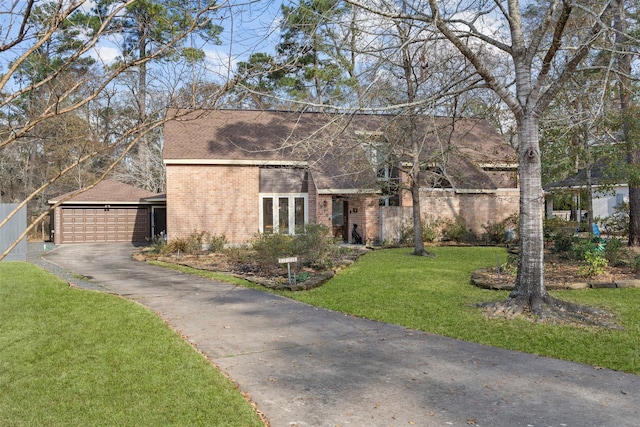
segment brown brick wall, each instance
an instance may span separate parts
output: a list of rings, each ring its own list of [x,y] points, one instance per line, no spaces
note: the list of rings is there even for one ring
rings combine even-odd
[[[205,231],[213,235],[225,235],[229,243],[243,243],[251,239],[259,229],[259,168],[254,166],[194,165],[167,165],[167,231],[169,239],[185,237],[196,231]]]
[[[465,219],[467,226],[480,236],[484,231],[483,225],[500,222],[513,214],[517,214],[519,209],[519,191],[515,190],[500,190],[494,194],[457,194],[452,191],[421,191],[421,217],[428,222],[445,219],[454,220],[458,215]],[[402,230],[406,227],[412,227],[412,205],[407,206],[382,208],[383,222],[382,239],[389,241],[394,241],[400,237]]]
[[[440,219],[455,219],[456,215],[464,218],[468,227],[478,234],[484,232],[482,225],[500,222],[519,211],[519,190],[513,190],[500,190],[496,193],[490,194],[457,194],[452,191],[421,191],[421,205],[422,217],[429,220]]]

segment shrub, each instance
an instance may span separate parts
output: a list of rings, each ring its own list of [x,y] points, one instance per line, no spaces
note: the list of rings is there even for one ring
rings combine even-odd
[[[505,243],[507,230],[504,222],[496,223],[491,222],[482,226],[483,230],[484,230],[481,237],[482,242],[489,244],[496,244]]]
[[[166,249],[166,253],[176,253],[193,254],[203,250],[203,243],[208,239],[208,233],[204,232],[196,232],[191,233],[188,237],[171,239],[167,244]]]
[[[634,273],[640,273],[640,255],[636,255],[631,261],[631,263],[630,263]]]
[[[149,251],[150,253],[159,254],[163,254],[167,252],[167,243],[163,236],[161,235],[157,235],[153,237],[149,246]]]
[[[428,221],[424,218],[422,224],[422,231],[423,241],[431,243],[437,240],[439,236],[440,226],[440,221]]]
[[[603,219],[599,219],[598,222],[602,223],[605,229],[609,232],[614,233],[618,233],[624,235],[628,235],[629,231],[629,203],[621,203],[614,208],[614,213],[610,216]]]
[[[441,222],[437,220],[435,221],[430,221],[425,218],[421,219],[422,236],[423,242],[427,242],[431,243],[437,240],[440,236]],[[398,244],[403,245],[407,245],[409,246],[414,244],[414,232],[413,221],[402,228],[400,234]]]
[[[292,248],[293,254],[298,256],[301,263],[318,267],[325,267],[327,264],[332,245],[332,240],[329,227],[323,224],[307,224],[300,232],[293,237]]]
[[[234,246],[228,247],[224,249],[224,254],[226,255],[230,262],[243,264],[248,262],[251,257],[251,250],[246,246],[243,245],[239,246]]]
[[[503,263],[499,265],[499,271],[506,274],[515,275],[517,272],[518,256],[513,254],[509,254],[506,261]]]
[[[208,250],[214,252],[221,252],[224,250],[226,243],[227,245],[227,240],[225,235],[214,235],[209,238],[208,245]]]
[[[469,232],[466,226],[466,222],[464,218],[457,216],[454,221],[445,221],[443,229],[443,236],[445,240],[449,240],[457,242],[461,242],[467,239]]]
[[[519,220],[519,216],[516,214],[512,214],[501,222],[495,223],[490,222],[482,226],[484,230],[483,234],[481,236],[481,242],[488,244],[499,244],[511,242],[516,239]]]
[[[576,229],[578,224],[574,221],[568,221],[563,219],[559,217],[552,217],[544,220],[543,225],[543,234],[545,239],[552,239],[555,234],[562,232],[574,232]]]
[[[589,239],[580,239],[576,238],[572,246],[570,251],[567,252],[567,257],[571,259],[578,260],[585,260],[587,256],[586,254],[590,252],[595,252],[595,244]]]
[[[599,251],[593,250],[589,250],[584,255],[584,260],[586,265],[580,268],[579,272],[582,276],[589,277],[594,277],[604,273],[608,265],[608,262],[603,253]]]
[[[413,245],[414,243],[414,228],[412,224],[411,225],[407,225],[402,228],[400,232],[400,235],[398,240],[398,244],[403,245]]]
[[[580,240],[574,235],[573,231],[562,229],[550,237],[553,243],[551,250],[552,252],[564,255],[568,258],[572,258],[574,247]]]
[[[619,239],[615,238],[612,238],[607,241],[605,246],[604,255],[608,261],[612,265],[619,265],[622,263],[622,259],[626,257],[628,253],[626,245]]]
[[[292,236],[277,233],[267,234],[262,233],[255,236],[251,243],[251,246],[254,252],[254,257],[260,268],[266,271],[272,271],[278,267],[277,258],[290,256],[294,254],[293,241]]]

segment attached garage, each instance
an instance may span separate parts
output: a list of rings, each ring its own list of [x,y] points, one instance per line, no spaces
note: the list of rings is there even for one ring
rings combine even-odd
[[[115,181],[104,180],[93,188],[82,193],[69,193],[49,201],[53,204],[63,201],[54,211],[52,224],[54,224],[54,244],[79,243],[137,242],[148,242],[152,236],[164,233],[164,228],[166,211],[164,197]]]

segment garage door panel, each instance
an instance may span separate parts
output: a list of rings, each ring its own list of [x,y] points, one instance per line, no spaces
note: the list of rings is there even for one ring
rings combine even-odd
[[[148,208],[124,207],[104,209],[73,207],[66,207],[61,209],[61,243],[98,242],[130,242],[145,241],[150,234],[149,213]]]

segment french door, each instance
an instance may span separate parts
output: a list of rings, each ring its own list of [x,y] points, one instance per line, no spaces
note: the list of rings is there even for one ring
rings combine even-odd
[[[298,194],[294,195],[288,194],[265,194],[260,196],[260,233],[272,233],[295,234],[296,230],[301,229],[308,220],[307,196],[303,194]]]

